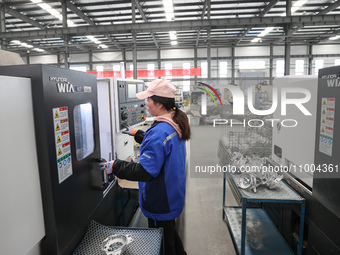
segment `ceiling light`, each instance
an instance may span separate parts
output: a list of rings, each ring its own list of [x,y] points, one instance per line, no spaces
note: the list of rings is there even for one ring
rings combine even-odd
[[[260,40],[260,38],[255,38],[250,42],[259,42]]]
[[[167,21],[171,21],[174,20],[174,14],[173,1],[171,0],[163,0],[164,9],[166,18]]]
[[[171,41],[171,45],[177,45],[179,43],[176,41]]]
[[[45,51],[42,49],[36,48],[33,47],[35,46],[30,45],[26,43],[21,42],[18,40],[14,40],[10,42],[13,43],[19,46],[25,47],[27,48],[35,48],[33,49],[33,50],[41,52]]]
[[[33,46],[31,45],[26,44],[28,43],[21,43],[21,46],[29,48],[33,48]]]
[[[47,10],[51,9],[51,6],[45,3],[38,3],[37,5],[42,8],[42,9]]]
[[[57,10],[50,8],[45,10],[47,11],[54,16],[57,17],[57,16],[62,18],[62,16]]]
[[[274,27],[267,27],[266,29],[261,32],[258,36],[259,37],[263,37],[268,34],[271,30],[273,30]]]
[[[177,40],[176,31],[169,31],[169,35],[171,40]]]
[[[36,48],[32,49],[38,52],[44,52],[44,50],[42,49]]]
[[[330,37],[329,40],[335,40],[340,39],[340,35],[336,35],[338,36]]]
[[[67,23],[69,27],[71,27],[78,26],[76,24],[69,20],[67,20]]]
[[[42,1],[40,0],[31,0],[32,2],[37,4],[40,7],[51,14],[52,15],[61,21],[63,21],[63,17],[61,13],[55,9],[53,9],[50,5],[46,3],[42,3]],[[76,24],[69,20],[67,20],[67,23],[69,27],[72,27],[77,26]]]
[[[93,42],[97,44],[99,44],[98,46],[98,50],[100,47],[104,48],[108,48],[108,46],[104,44],[101,44],[101,43],[98,39],[93,36],[87,36],[87,38],[91,40]]]
[[[296,2],[295,2],[292,7],[291,10],[291,14],[295,13],[298,9],[304,5],[308,0],[300,0]],[[280,15],[281,16],[286,16],[286,12],[285,12]]]

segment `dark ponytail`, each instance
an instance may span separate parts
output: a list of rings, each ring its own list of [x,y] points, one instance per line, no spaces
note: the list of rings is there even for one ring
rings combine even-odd
[[[173,117],[174,122],[180,126],[178,127],[182,130],[182,135],[181,139],[184,140],[189,140],[191,134],[189,122],[187,115],[176,106],[174,98],[169,98],[157,96],[154,96],[156,95],[150,97],[155,103],[159,103],[163,105],[167,111],[174,111],[175,113]]]

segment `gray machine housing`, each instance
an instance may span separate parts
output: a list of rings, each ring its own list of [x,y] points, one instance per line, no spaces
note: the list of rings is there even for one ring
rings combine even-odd
[[[334,168],[334,172],[314,171],[312,176],[312,180],[309,184],[300,177],[289,173],[283,173],[285,181],[297,191],[300,195],[306,199],[306,207],[303,254],[340,254],[340,220],[339,216],[340,210],[340,174],[335,171],[335,166],[339,164],[340,142],[340,134],[336,130],[340,122],[340,116],[337,111],[340,107],[340,85],[339,87],[340,66],[336,66],[319,70],[317,93],[315,104],[316,111],[311,113],[313,118],[303,122],[311,127],[306,127],[304,132],[307,136],[301,132],[300,139],[307,138],[304,142],[297,144],[298,148],[291,150],[296,153],[296,158],[293,162],[299,164],[306,163],[309,165],[313,164],[317,166],[324,164],[328,166],[333,164]],[[264,204],[265,209],[288,243],[295,250],[298,244],[297,243],[299,232],[300,210],[299,206],[287,203],[288,204]],[[330,132],[328,136],[333,142],[324,147],[320,144],[324,141],[322,128],[326,127],[324,122],[323,109],[325,109],[324,102],[326,98],[335,99],[330,111],[334,113],[333,120],[328,127],[332,127],[333,131]],[[279,158],[282,160],[287,157],[287,148],[281,147],[283,151],[276,149],[273,138],[273,152],[272,159],[268,160],[268,164],[274,165],[285,164]],[[302,162],[298,162],[300,153],[304,155],[308,150],[309,160],[305,157]],[[314,131],[315,135],[308,134]],[[313,119],[312,123],[308,122]],[[279,153],[282,158],[278,157]],[[298,143],[298,139],[294,140]],[[296,139],[298,134],[295,134]]]
[[[38,245],[42,254],[66,254],[72,254],[75,249],[82,239],[90,222],[94,220],[104,225],[118,225],[121,212],[120,201],[120,190],[117,185],[112,185],[104,182],[102,173],[99,169],[100,149],[97,92],[96,75],[43,65],[20,65],[18,66],[0,66],[0,75],[31,78],[32,96],[37,154],[45,230],[45,235]],[[56,145],[55,109],[64,108],[68,110],[69,136],[69,141],[72,171],[68,176],[61,181],[59,173],[58,152]],[[93,149],[82,159],[76,158],[83,149],[76,144],[78,134],[75,122],[75,107],[81,104],[90,104],[92,109],[90,113],[93,121],[92,132],[86,134],[93,136]],[[24,161],[22,165],[14,171],[25,171]],[[25,217],[25,208],[22,208],[22,217]],[[18,233],[18,238],[23,237],[22,233]],[[5,110],[11,112],[9,108]],[[23,123],[22,128],[26,128]],[[20,154],[17,159],[20,160]]]

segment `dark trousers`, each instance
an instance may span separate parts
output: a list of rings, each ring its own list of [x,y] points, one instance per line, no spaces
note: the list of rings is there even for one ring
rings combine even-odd
[[[185,255],[187,254],[184,249],[182,242],[176,230],[175,225],[175,220],[165,221],[155,221],[152,219],[148,218],[148,224],[149,228],[163,228],[164,232],[164,233],[165,255]]]

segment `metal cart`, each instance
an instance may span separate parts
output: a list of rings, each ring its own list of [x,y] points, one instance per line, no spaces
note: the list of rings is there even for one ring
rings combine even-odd
[[[298,194],[283,181],[278,185],[275,189],[271,190],[264,186],[258,187],[256,193],[250,190],[242,190],[237,186],[239,175],[233,175],[227,172],[223,178],[223,220],[226,219],[230,231],[235,245],[239,254],[244,255],[271,254],[280,255],[294,254],[263,208],[262,203],[296,203],[301,204],[299,237],[298,254],[302,254],[305,211],[305,199]],[[231,187],[231,189],[235,191],[240,201],[241,207],[226,206],[225,196],[227,179]],[[250,204],[257,203],[262,206],[252,207],[246,207]]]

